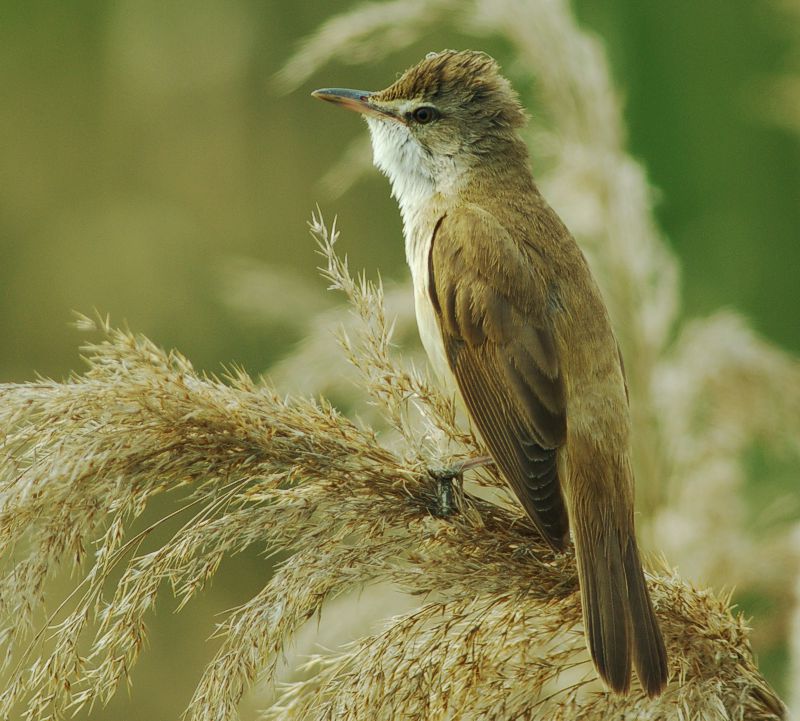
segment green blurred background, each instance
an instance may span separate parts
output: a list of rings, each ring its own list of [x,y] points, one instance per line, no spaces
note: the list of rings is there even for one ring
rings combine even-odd
[[[405,278],[399,218],[385,181],[375,173],[336,201],[326,196],[317,181],[364,126],[311,100],[307,92],[319,85],[382,87],[427,50],[464,46],[467,41],[443,26],[409,50],[369,67],[331,66],[300,91],[281,97],[271,79],[303,37],[346,4],[325,0],[309,3],[272,0],[112,1],[89,0],[1,0],[0,5],[0,323],[0,381],[23,381],[40,374],[61,378],[79,365],[80,335],[69,326],[72,310],[105,312],[164,346],[178,347],[200,367],[215,370],[232,361],[257,374],[290,350],[302,332],[295,319],[258,321],[230,304],[222,271],[231,259],[244,256],[269,264],[326,295],[305,223],[317,201],[328,215],[338,214],[351,265],[390,278]],[[659,194],[658,219],[683,265],[684,314],[697,315],[728,305],[746,314],[760,333],[788,350],[800,351],[798,271],[800,259],[800,135],[774,120],[792,114],[775,95],[774,81],[800,67],[800,32],[778,3],[726,0],[643,3],[638,0],[578,0],[573,5],[581,22],[604,39],[625,105],[631,150],[644,163]],[[191,613],[172,617],[166,607],[154,621],[149,659],[134,676],[133,704],[122,694],[100,718],[133,719],[175,718],[185,705],[210,650],[204,643],[212,625],[198,625]],[[199,617],[242,601],[263,582],[263,562],[242,557],[228,565],[211,593],[195,604]],[[504,59],[500,43],[483,48]]]

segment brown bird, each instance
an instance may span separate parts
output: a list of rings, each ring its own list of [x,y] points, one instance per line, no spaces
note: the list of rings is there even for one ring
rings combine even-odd
[[[531,175],[527,147],[516,131],[527,121],[517,96],[493,59],[477,51],[432,53],[383,91],[373,92],[334,88],[315,91],[312,95],[364,114],[371,133],[375,165],[388,176],[403,218],[406,254],[413,280],[418,327],[427,355],[440,375],[454,377],[468,411],[499,468],[537,528],[556,551],[564,548],[572,528],[588,647],[600,678],[615,692],[628,692],[632,664],[647,695],[656,697],[666,687],[668,670],[665,648],[645,582],[634,531],[634,492],[630,453],[630,420],[622,359],[601,294],[580,249],[566,227],[542,197]]]

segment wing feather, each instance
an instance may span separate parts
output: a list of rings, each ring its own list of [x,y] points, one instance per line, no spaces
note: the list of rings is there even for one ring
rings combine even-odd
[[[429,260],[429,291],[438,319],[448,361],[469,412],[497,464],[527,512],[549,543],[562,548],[569,527],[558,475],[557,452],[566,439],[565,392],[548,310],[547,289],[523,247],[514,247],[511,237],[493,217],[477,208],[465,208],[450,212],[437,223]]]

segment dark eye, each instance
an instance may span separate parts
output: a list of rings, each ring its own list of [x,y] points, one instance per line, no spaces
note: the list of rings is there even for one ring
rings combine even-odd
[[[439,116],[439,112],[434,107],[426,106],[422,106],[415,109],[412,113],[413,120],[420,124],[426,124],[436,120]]]

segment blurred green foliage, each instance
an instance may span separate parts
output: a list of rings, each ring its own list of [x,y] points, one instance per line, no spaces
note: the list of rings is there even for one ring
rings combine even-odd
[[[363,125],[312,102],[305,90],[281,97],[271,79],[301,38],[344,5],[340,2],[295,3],[288,0],[178,0],[166,4],[152,0],[1,0],[0,5],[0,317],[0,381],[27,380],[39,373],[60,378],[80,367],[77,332],[68,327],[71,310],[107,312],[165,346],[177,346],[199,366],[212,370],[233,361],[256,373],[287,352],[299,336],[288,324],[254,324],[224,301],[219,267],[229,258],[243,255],[292,270],[325,292],[305,223],[316,201],[328,215],[338,214],[353,268],[380,269],[384,277],[405,277],[399,219],[385,181],[376,175],[335,201],[325,197],[317,181]],[[695,316],[726,305],[744,312],[762,334],[788,349],[800,351],[797,269],[800,265],[800,138],[770,122],[770,82],[789,69],[792,39],[777,4],[740,0],[658,3],[576,0],[575,11],[605,41],[624,100],[632,150],[645,164],[661,196],[657,216],[684,265],[684,313]],[[95,718],[134,719],[175,718],[187,702],[201,663],[212,655],[188,614],[174,617],[165,611],[154,620],[152,648],[135,674],[132,706],[124,693]],[[427,50],[463,46],[466,40],[443,27],[394,62],[364,67],[331,66],[316,84],[380,88]],[[254,558],[234,560],[198,613],[219,611],[236,603],[267,564]],[[485,48],[502,59],[502,45]]]

